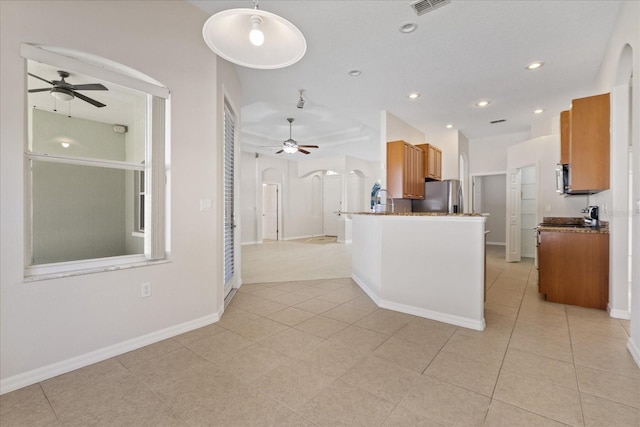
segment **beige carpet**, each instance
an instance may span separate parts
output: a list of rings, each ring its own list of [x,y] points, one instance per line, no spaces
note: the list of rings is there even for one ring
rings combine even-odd
[[[318,237],[286,241],[265,241],[261,244],[242,245],[241,264],[242,283],[258,283],[283,281],[340,278],[351,276],[351,244],[336,243],[336,237]],[[305,240],[312,240],[308,244]]]

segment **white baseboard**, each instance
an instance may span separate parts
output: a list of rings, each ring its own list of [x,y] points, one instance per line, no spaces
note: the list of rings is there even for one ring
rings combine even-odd
[[[125,353],[181,334],[217,322],[220,318],[220,312],[176,325],[100,349],[45,366],[0,380],[0,394],[4,394],[54,377]]]
[[[631,339],[633,338],[629,338],[627,345],[627,348],[632,356],[635,362],[638,366],[640,369],[640,349],[636,343]]]
[[[631,318],[631,314],[628,310],[612,309],[609,304],[607,307],[608,314],[609,312],[610,317],[618,319],[623,319],[630,320]]]
[[[249,241],[247,242],[241,242],[241,246],[248,245],[259,244],[263,242],[261,241]]]
[[[506,246],[506,243],[504,242],[492,242],[488,241],[487,240],[486,245],[502,246]]]
[[[319,235],[315,235],[311,234],[313,235],[310,235],[294,236],[281,239],[282,240],[288,241],[289,240],[308,239],[309,238],[316,237]]]
[[[425,318],[471,329],[481,331],[485,330],[486,324],[484,318],[480,321],[426,309],[419,307],[402,304],[381,299],[374,294],[358,276],[352,273],[352,278],[365,293],[380,307]]]

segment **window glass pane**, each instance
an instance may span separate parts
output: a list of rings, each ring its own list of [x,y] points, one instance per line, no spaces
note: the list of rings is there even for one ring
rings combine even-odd
[[[64,78],[64,84],[72,84],[72,97],[68,100],[59,100],[50,89],[62,88],[62,78],[57,68],[33,61],[28,61],[28,98],[30,127],[29,148],[32,152],[52,155],[140,163],[145,159],[146,109],[146,94],[114,84],[67,70],[68,76]],[[99,107],[84,99],[97,102],[104,106]]]
[[[34,160],[31,162],[32,180],[32,265],[144,253],[144,238],[133,235],[136,225],[136,202],[135,171],[111,168],[77,165]]]

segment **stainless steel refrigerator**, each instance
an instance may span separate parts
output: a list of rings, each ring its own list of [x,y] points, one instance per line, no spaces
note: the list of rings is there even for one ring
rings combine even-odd
[[[455,213],[462,213],[464,210],[461,181],[457,180],[444,180],[442,181],[427,181],[424,183],[425,187],[425,196],[424,200],[412,200],[412,212],[432,212]]]

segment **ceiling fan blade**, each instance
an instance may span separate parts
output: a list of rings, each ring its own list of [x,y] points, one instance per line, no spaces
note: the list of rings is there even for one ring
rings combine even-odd
[[[28,75],[38,79],[47,83],[53,86],[54,84],[54,83],[43,78],[38,76],[31,73],[28,73]]]
[[[303,149],[298,146],[298,151],[304,154],[310,154],[310,152]]]
[[[274,154],[279,154],[285,151],[282,149],[278,151]]]
[[[108,90],[108,88],[103,85],[99,83],[94,83],[96,84],[88,84],[72,85],[71,84],[70,89],[75,90]]]
[[[101,107],[105,107],[106,105],[100,102],[74,91],[70,91],[74,94],[73,95],[84,101],[89,103],[99,108]]]
[[[319,146],[315,145],[298,145],[298,147],[311,148],[319,148]]]
[[[50,88],[42,88],[40,89],[32,89],[28,90],[29,93],[33,93],[40,92],[49,91],[52,89]]]

